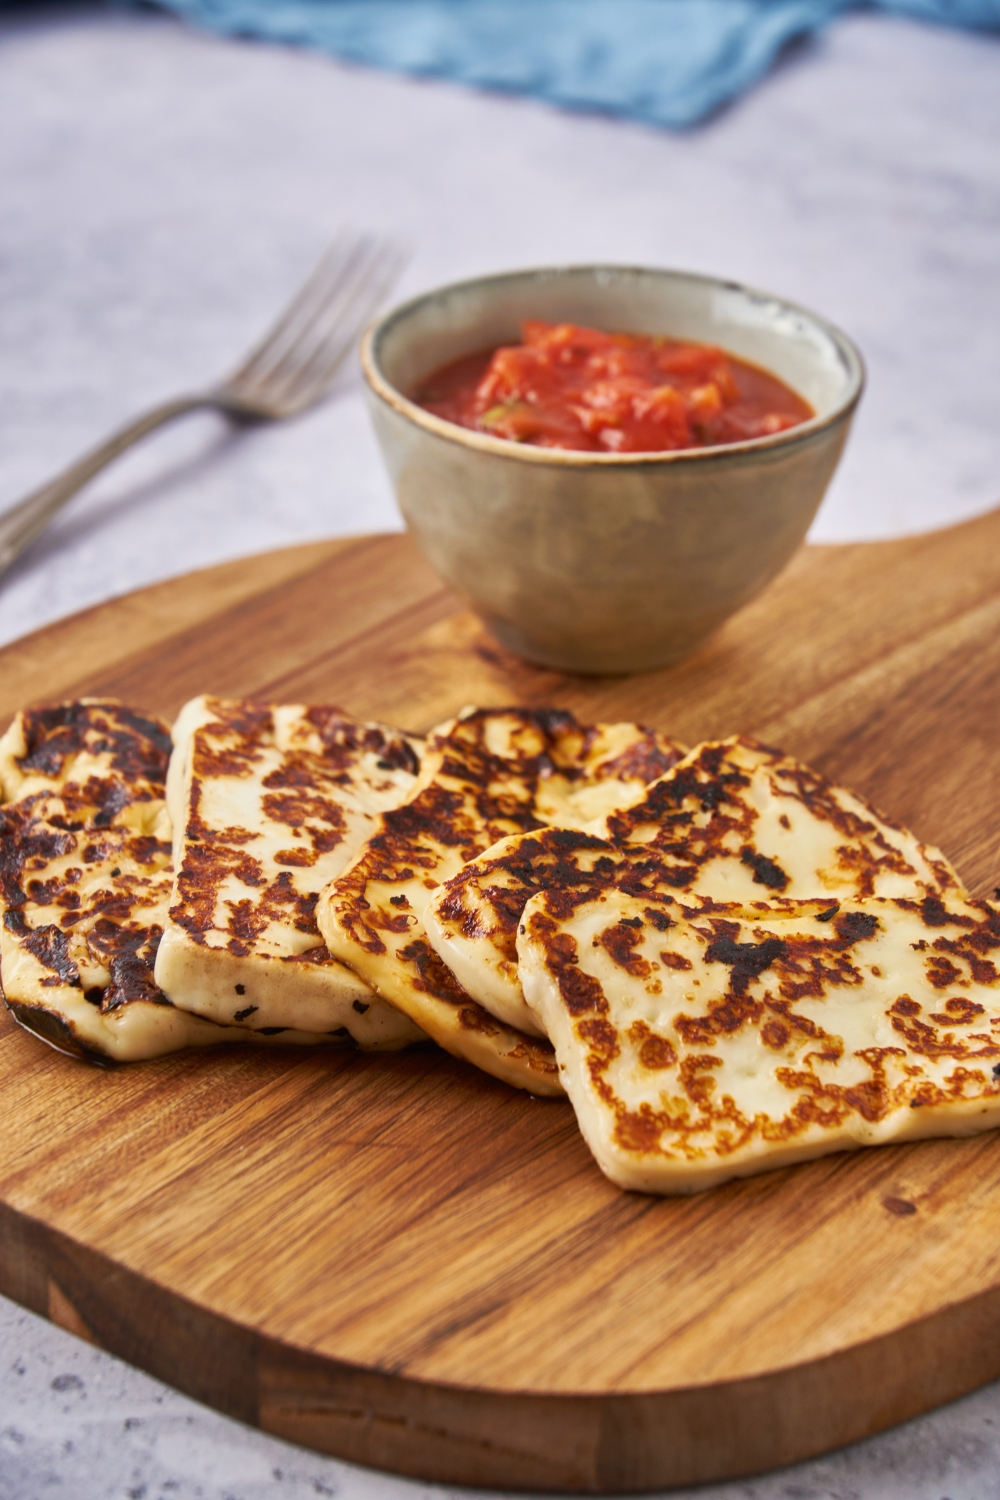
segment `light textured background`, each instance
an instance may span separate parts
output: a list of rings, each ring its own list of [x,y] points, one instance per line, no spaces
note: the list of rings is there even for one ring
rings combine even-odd
[[[332,1495],[344,1500],[438,1500],[483,1494],[412,1482],[317,1456],[225,1419],[0,1298],[0,1500],[307,1500]],[[814,1462],[755,1480],[672,1492],[670,1500],[995,1500],[1000,1490],[1000,1387],[993,1386],[924,1418]]]
[[[342,222],[401,232],[416,250],[401,293],[503,266],[603,259],[699,268],[744,279],[814,306],[856,336],[872,376],[845,461],[817,521],[815,536],[838,540],[922,529],[978,512],[1000,500],[1000,337],[1000,41],[873,16],[847,19],[792,55],[766,84],[708,126],[683,135],[557,112],[543,105],[350,68],[307,53],[198,36],[161,15],[80,8],[39,20],[34,9],[7,11],[0,34],[0,506],[12,501],[142,406],[221,373],[259,333]],[[99,480],[0,587],[0,639],[96,599],[203,563],[312,537],[398,525],[352,369],[337,401],[287,427],[236,433],[211,415],[188,420]]]
[[[872,377],[848,454],[813,532],[825,540],[882,536],[946,524],[1000,502],[1000,42],[861,15],[794,52],[761,89],[701,130],[674,137],[610,120],[562,115],[540,105],[347,68],[308,54],[200,37],[159,16],[90,7],[7,11],[0,22],[0,506],[11,502],[141,407],[221,372],[261,330],[341,223],[401,232],[415,251],[401,294],[456,277],[514,265],[602,259],[692,267],[739,277],[811,304],[856,336]],[[154,441],[83,495],[0,586],[0,640],[114,593],[203,564],[303,539],[399,525],[352,370],[328,406],[289,426],[238,434],[206,416]],[[319,1458],[230,1423],[0,1300],[0,1500],[261,1500],[380,1499],[445,1493]],[[992,1500],[1000,1494],[1000,1388],[994,1387],[909,1426],[783,1475],[699,1491],[702,1500]]]

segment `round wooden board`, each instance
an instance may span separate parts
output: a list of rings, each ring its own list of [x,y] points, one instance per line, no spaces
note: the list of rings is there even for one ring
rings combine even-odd
[[[782,1465],[876,1431],[1000,1376],[1000,1246],[995,1213],[1000,1143],[994,1135],[839,1155],[679,1201],[623,1194],[603,1179],[582,1143],[568,1103],[532,1100],[429,1048],[385,1058],[346,1051],[194,1053],[102,1073],[53,1054],[2,1017],[0,1067],[6,1121],[0,1146],[0,1290],[198,1398],[286,1438],[360,1462],[434,1480],[523,1489],[629,1491],[709,1480]],[[977,892],[996,883],[1000,832],[1000,511],[957,529],[895,543],[804,550],[780,580],[684,665],[632,678],[579,679],[533,669],[503,653],[443,588],[402,535],[324,543],[230,564],[145,590],[44,629],[0,652],[3,723],[20,704],[99,691],[168,715],[197,691],[330,702],[421,730],[465,703],[559,703],[587,716],[642,718],[686,740],[748,730],[819,765],[946,850]]]

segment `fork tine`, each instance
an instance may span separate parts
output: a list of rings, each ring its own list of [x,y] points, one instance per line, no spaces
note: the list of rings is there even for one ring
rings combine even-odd
[[[408,253],[398,244],[369,235],[340,234],[323,256],[308,280],[258,345],[216,391],[230,409],[256,417],[276,419],[290,416],[316,402],[325,392],[340,365],[399,274]]]
[[[405,263],[406,255],[401,251],[392,251],[373,269],[366,286],[358,295],[347,321],[342,324],[337,339],[326,343],[305,366],[301,375],[310,382],[317,394],[329,385],[345,357],[356,344],[362,332],[387,295]]]
[[[53,480],[5,512],[0,523],[0,575],[24,551],[77,491],[123,451],[157,428],[189,412],[211,407],[240,420],[276,420],[294,415],[320,398],[363,326],[387,292],[406,258],[402,249],[368,235],[338,235],[309,278],[265,336],[230,377],[196,394],[165,402],[124,427]]]
[[[366,276],[370,258],[380,255],[380,248],[377,243],[369,242],[358,246],[337,277],[332,280],[311,311],[311,316],[297,337],[289,339],[266,373],[268,383],[282,385],[288,378],[290,373],[302,366],[323,343],[353,303]]]
[[[363,265],[325,309],[310,337],[289,350],[286,357],[272,373],[274,394],[285,404],[305,405],[316,399],[329,384],[365,326],[390,289],[405,261],[405,252],[399,247],[385,245],[376,247],[367,263]]]
[[[377,241],[367,238],[359,242],[336,276],[331,278],[321,297],[317,298],[311,319],[301,329],[299,335],[288,342],[269,373],[269,378],[282,379],[286,362],[300,364],[306,356],[305,351],[316,348],[338,324],[352,304],[364,279],[371,258],[380,254],[380,247]]]
[[[366,250],[371,237],[353,235],[343,230],[329,246],[302,287],[237,370],[232,373],[227,383],[255,382],[266,377],[267,369],[277,364],[289,348],[309,327],[332,293],[351,268],[360,253]]]

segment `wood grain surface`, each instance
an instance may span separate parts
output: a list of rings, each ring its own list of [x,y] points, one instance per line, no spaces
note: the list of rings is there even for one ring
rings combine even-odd
[[[1000,1376],[1000,1142],[995,1135],[857,1152],[746,1180],[686,1201],[622,1194],[599,1175],[564,1101],[535,1101],[429,1048],[378,1058],[347,1051],[193,1053],[102,1073],[54,1054],[1,1018],[0,1290],[215,1407],[292,1440],[377,1467],[449,1482],[526,1489],[635,1491],[759,1471],[865,1436]],[[226,565],[141,591],[35,633],[0,653],[0,719],[25,703],[100,691],[169,715],[197,691],[326,702],[421,730],[465,703],[558,703],[589,717],[642,719],[687,740],[744,730],[785,747],[861,792],[950,855],[976,893],[1000,880],[1000,511],[952,530],[892,543],[805,549],[773,587],[681,666],[630,678],[583,679],[536,670],[505,654],[440,585],[402,535],[324,543]]]

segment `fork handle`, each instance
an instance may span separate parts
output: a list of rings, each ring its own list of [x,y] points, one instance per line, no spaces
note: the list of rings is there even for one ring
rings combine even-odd
[[[226,407],[215,392],[177,398],[153,409],[124,426],[53,479],[30,494],[0,516],[0,574],[6,571],[16,559],[40,534],[63,506],[94,476],[127,449],[156,429],[198,408]]]

